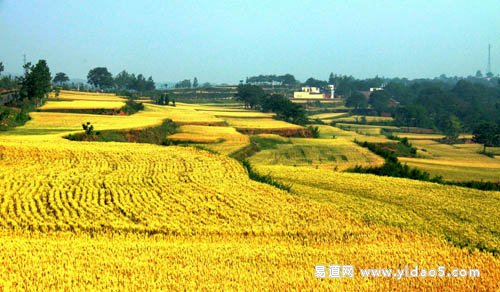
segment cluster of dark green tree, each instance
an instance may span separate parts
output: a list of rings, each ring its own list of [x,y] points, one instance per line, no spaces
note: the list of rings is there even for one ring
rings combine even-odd
[[[382,90],[378,90],[371,93],[368,97],[364,94],[358,91],[356,91],[349,95],[346,99],[346,106],[354,108],[356,112],[360,113],[364,113],[375,114],[380,115],[384,113],[391,113],[392,109],[398,102],[394,99],[386,91]],[[373,111],[365,111],[368,107]]]
[[[10,76],[1,76],[5,68],[3,62],[0,62],[0,89],[8,90],[11,89],[16,89],[18,86],[19,81],[15,78],[9,75]]]
[[[21,79],[20,95],[23,100],[33,104],[35,106],[41,105],[43,101],[51,90],[51,82],[52,80],[50,70],[45,60],[40,60],[34,65],[28,63],[24,65],[24,75]]]
[[[500,123],[500,85],[496,87],[486,86],[482,84],[467,82],[469,81],[461,80],[452,87],[447,86],[442,83],[427,84],[423,83],[417,83],[407,87],[400,85],[385,89],[386,94],[398,98],[402,105],[394,110],[393,114],[397,125],[437,129],[443,132],[448,136],[452,138],[456,138],[460,132],[471,132],[477,129],[481,124],[494,124],[496,129]]]
[[[481,84],[488,87],[495,87],[500,81],[500,77],[494,77],[492,73],[487,74],[486,78],[478,71],[479,75],[474,76],[460,77],[457,76],[449,77],[443,74],[438,77],[431,79],[416,79],[410,80],[406,78],[392,78],[378,77],[363,79],[356,79],[355,77],[346,75],[339,75],[331,73],[328,79],[328,82],[311,78],[306,81],[306,84],[315,84],[315,86],[320,85],[319,87],[331,84],[335,85],[336,89],[336,94],[346,97],[357,91],[366,91],[372,88],[382,87],[385,83],[385,88],[394,86],[393,90],[398,90],[397,87],[402,86],[410,87],[419,84],[424,86],[428,86],[431,84],[440,84],[440,86],[448,87],[452,87],[462,80],[477,84]],[[404,90],[399,93],[405,93]]]
[[[106,67],[97,67],[88,71],[87,79],[88,83],[93,86],[99,89],[107,90],[114,89],[122,91],[124,90],[140,92],[145,92],[154,91],[156,88],[154,80],[151,76],[146,79],[144,75],[142,74],[135,75],[134,73],[130,74],[125,70],[119,73],[113,78],[113,76]]]
[[[305,124],[307,120],[305,109],[302,105],[293,103],[287,98],[280,94],[268,94],[259,86],[248,84],[240,84],[237,89],[236,98],[244,103],[245,107],[266,112],[272,112],[276,113],[276,118],[282,120],[296,124]]]
[[[197,78],[198,77],[194,77],[193,81],[192,83],[190,79],[185,79],[176,83],[175,86],[175,88],[196,88],[199,86]]]
[[[335,85],[335,91],[336,95],[347,97],[356,92],[361,91],[367,91],[371,88],[381,87],[386,81],[386,79],[381,78],[377,76],[377,77],[365,79],[363,80],[354,78],[353,76],[342,75],[338,75],[331,73],[328,80],[321,80],[313,78],[308,78],[302,85],[314,87],[325,88],[329,85]]]
[[[375,91],[368,98],[360,92],[354,92],[346,98],[346,105],[357,110],[369,108],[378,114],[385,112],[391,113],[395,119],[396,126],[430,128],[443,132],[449,138],[456,139],[460,133],[473,131],[486,123],[490,127],[498,130],[500,123],[500,83],[496,86],[480,83],[476,83],[460,79],[456,84],[447,83],[437,80],[424,80],[409,83],[397,82],[391,82],[386,85],[383,90]]]
[[[142,74],[135,75],[134,73],[130,74],[125,70],[122,71],[115,76],[114,81],[115,85],[118,90],[131,90],[139,92],[143,92],[154,91],[156,88],[154,80],[151,76],[146,79]]]
[[[161,105],[167,105],[167,107],[170,103],[171,101],[172,105],[172,106],[176,106],[175,99],[171,97],[168,93],[164,92],[159,94],[155,97],[154,98],[156,104]]]
[[[247,77],[246,79],[246,83],[253,84],[273,84],[275,83],[287,86],[291,86],[296,85],[299,83],[292,74],[285,74],[283,75],[262,75]]]
[[[194,77],[192,83],[190,79],[185,79],[180,81],[175,84],[174,88],[179,89],[200,88],[198,87],[207,88],[213,86],[208,82],[206,82],[200,85],[198,81],[197,77]]]
[[[68,82],[70,80],[66,73],[62,72],[57,72],[53,80],[53,84],[61,86],[66,82]]]
[[[45,60],[40,60],[34,65],[28,63],[24,65],[24,76],[16,78],[16,83],[20,84],[19,91],[15,98],[11,100],[3,106],[0,107],[0,128],[3,129],[24,124],[29,118],[28,113],[41,105],[47,96],[51,89],[51,76],[49,68]],[[3,71],[3,63],[0,69]]]

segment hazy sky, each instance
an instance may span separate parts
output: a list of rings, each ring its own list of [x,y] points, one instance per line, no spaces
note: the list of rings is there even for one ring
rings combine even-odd
[[[176,81],[197,76],[200,81],[235,83],[247,76],[262,74],[277,74],[292,73],[302,81],[309,77],[327,79],[330,72],[353,75],[359,78],[372,77],[376,75],[390,77],[433,77],[442,74],[464,76],[474,74],[476,70],[486,71],[488,42],[492,44],[492,68],[494,73],[500,72],[500,0],[408,1],[256,1],[169,1],[45,0],[0,0],[0,60],[5,64],[6,72],[21,73],[23,54],[31,61],[46,59],[53,74],[60,71],[66,72],[71,78],[85,78],[89,69],[105,65],[114,75],[125,68],[130,72],[152,75],[156,82]]]

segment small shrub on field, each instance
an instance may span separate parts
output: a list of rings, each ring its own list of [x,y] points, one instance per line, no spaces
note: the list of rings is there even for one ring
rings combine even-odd
[[[313,138],[319,138],[320,136],[320,132],[319,127],[315,126],[308,126],[307,128],[309,132]]]
[[[85,132],[85,134],[89,136],[94,134],[94,126],[89,122],[85,123],[87,124],[84,123],[83,122],[82,127]]]
[[[130,98],[131,99],[128,99],[125,105],[120,109],[125,113],[130,115],[144,109],[144,105],[140,102],[136,102],[136,101]]]

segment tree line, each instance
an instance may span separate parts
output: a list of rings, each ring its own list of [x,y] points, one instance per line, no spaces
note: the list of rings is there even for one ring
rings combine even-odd
[[[26,63],[23,67],[24,71],[24,75],[16,78],[8,77],[7,85],[12,86],[7,89],[18,89],[19,91],[16,98],[10,101],[5,105],[0,107],[0,129],[6,129],[10,127],[18,126],[23,124],[29,120],[28,113],[43,103],[51,90],[51,75],[50,70],[45,60],[39,60],[36,64]],[[3,71],[4,67],[0,61],[0,71]]]
[[[247,77],[246,79],[246,83],[253,84],[273,84],[275,83],[288,86],[292,85],[296,85],[299,83],[292,74],[276,75],[272,74],[274,75],[262,75]]]
[[[276,113],[276,118],[296,124],[305,124],[307,120],[305,109],[302,105],[294,103],[284,96],[280,94],[271,94],[267,93],[259,86],[248,84],[240,84],[237,89],[237,92],[235,96],[237,100],[242,101],[246,107],[264,112],[272,112]]]
[[[493,128],[500,128],[500,83],[494,84],[477,83],[467,80],[458,80],[455,84],[436,80],[422,80],[409,83],[397,82],[391,82],[384,86],[383,90],[374,91],[368,96],[358,91],[351,93],[346,99],[346,106],[350,107],[359,112],[372,112],[379,115],[383,113],[391,114],[394,118],[394,122],[396,126],[427,128],[433,129],[443,132],[448,138],[456,139],[460,133],[467,132],[471,133],[480,127],[484,128],[486,124]]]
[[[87,79],[88,83],[97,88],[102,89],[107,89],[128,90],[140,92],[154,91],[156,88],[155,83],[152,76],[146,78],[143,74],[139,74],[135,75],[134,73],[131,74],[124,70],[119,73],[113,78],[112,74],[108,70],[106,67],[97,67],[92,69],[88,72]]]

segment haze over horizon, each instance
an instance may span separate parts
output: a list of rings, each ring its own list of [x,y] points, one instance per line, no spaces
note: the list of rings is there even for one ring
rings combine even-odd
[[[472,75],[478,70],[486,73],[488,43],[492,46],[491,56],[493,73],[500,73],[500,27],[497,14],[500,9],[500,1],[436,1],[424,3],[420,1],[382,1],[375,3],[371,1],[288,1],[185,1],[122,1],[119,5],[114,1],[12,1],[0,0],[0,60],[4,63],[6,72],[17,74],[22,72],[23,53],[30,62],[46,59],[53,75],[57,72],[66,72],[70,78],[86,79],[87,72],[94,67],[106,67],[115,75],[125,69],[129,72],[153,77],[156,82],[172,82],[197,77],[200,82],[235,83],[249,75],[293,73],[301,82],[310,77],[327,79],[330,72],[364,78],[376,76],[417,78],[434,77],[442,74],[463,76]]]

